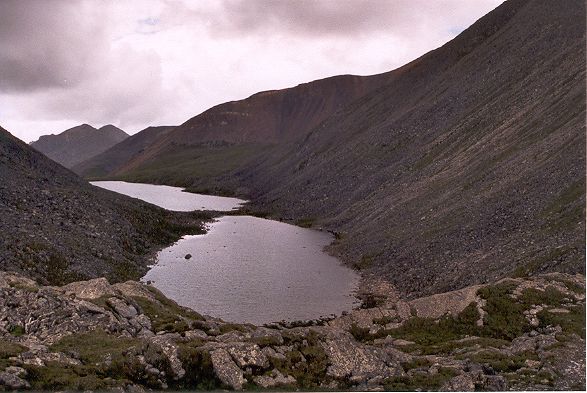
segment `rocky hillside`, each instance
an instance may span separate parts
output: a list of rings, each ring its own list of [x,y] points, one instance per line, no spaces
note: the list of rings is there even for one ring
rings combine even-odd
[[[0,272],[0,389],[142,391],[146,389],[234,389],[341,390],[352,389],[364,391],[399,390],[441,390],[445,391],[502,390],[585,390],[585,277],[559,274],[543,275],[527,279],[508,279],[492,285],[477,286],[407,302],[399,300],[384,288],[377,302],[330,321],[304,321],[260,327],[228,323],[178,306],[155,289],[132,281],[111,285],[104,279],[72,283],[61,287],[47,287],[18,275]]]
[[[129,158],[140,154],[149,146],[161,137],[172,130],[175,126],[161,126],[157,127],[149,127],[127,138],[106,150],[70,168],[75,172],[90,178],[97,178],[117,171],[126,163]]]
[[[209,116],[197,117],[167,135],[166,140],[182,135],[166,153],[153,146],[152,156],[133,162],[118,175],[128,179],[179,184],[201,190],[236,192],[252,199],[254,208],[274,216],[326,228],[337,234],[337,242],[330,250],[354,267],[386,276],[406,294],[428,294],[493,280],[510,275],[521,276],[551,271],[585,272],[585,2],[570,0],[561,8],[557,3],[538,0],[511,0],[498,7],[446,45],[379,79],[380,87],[365,94],[325,116],[311,118],[307,129],[296,137],[297,126],[283,132],[289,137],[274,145],[255,148],[245,144],[232,145],[230,155],[218,145],[238,142],[238,129],[198,150],[185,150],[179,140],[198,142],[198,134],[208,140],[232,127],[227,117],[241,114],[231,102],[217,124]],[[250,116],[251,125],[240,131],[257,127],[265,138],[276,140],[269,124]],[[250,98],[265,101],[281,92],[268,92]],[[313,95],[307,92],[308,102],[313,102]]]
[[[128,134],[113,125],[107,125],[97,129],[87,124],[74,127],[56,135],[49,135],[41,136],[39,140],[31,143],[31,146],[65,167],[70,168],[94,156],[103,152],[111,147],[127,138]]]
[[[83,278],[106,276],[115,281],[138,278],[146,271],[146,267],[156,250],[175,241],[184,234],[201,232],[201,220],[196,213],[190,214],[171,213],[152,205],[92,186],[65,168],[38,152],[0,127],[0,269],[17,271],[40,280],[45,283],[59,284]]]

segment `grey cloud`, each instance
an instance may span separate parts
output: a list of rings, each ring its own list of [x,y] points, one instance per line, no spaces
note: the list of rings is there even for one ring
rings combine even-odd
[[[288,0],[227,0],[223,2],[224,14],[212,16],[211,28],[234,34],[266,31],[278,34],[292,33],[315,36],[346,36],[354,34],[362,35],[385,31],[391,34],[402,35],[413,35],[430,25],[444,22],[451,17],[454,19],[475,13],[475,8],[489,4],[497,6],[498,0],[478,0],[474,2],[458,0],[439,0],[435,1],[423,0],[306,0],[292,1]]]
[[[4,92],[11,91],[29,91],[51,87],[70,87],[81,82],[95,71],[92,61],[94,53],[104,49],[105,45],[103,26],[100,22],[101,13],[99,8],[90,10],[86,2],[79,2],[72,6],[73,2],[62,0],[49,1],[33,0],[26,1],[12,0],[2,0],[0,4],[0,90]]]

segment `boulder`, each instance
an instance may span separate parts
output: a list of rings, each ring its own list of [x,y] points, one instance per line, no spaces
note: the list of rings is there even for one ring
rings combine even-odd
[[[210,353],[210,354],[215,374],[223,384],[230,387],[235,390],[242,390],[243,385],[245,382],[243,375],[243,371],[235,364],[230,355],[225,349],[218,349]]]
[[[116,294],[115,290],[108,282],[106,278],[101,277],[95,279],[84,281],[70,283],[62,287],[65,294],[74,294],[78,298],[87,300],[96,299],[105,296],[112,296]]]
[[[286,385],[292,385],[296,383],[296,379],[292,376],[289,375],[285,376],[277,369],[273,369],[269,375],[265,375],[254,377],[253,381],[259,386],[266,389],[273,388]]]
[[[29,383],[21,378],[15,373],[7,372],[0,372],[0,386],[3,386],[9,390],[20,390],[25,389],[30,387]]]
[[[269,361],[258,345],[245,342],[243,343],[234,344],[227,347],[227,351],[232,357],[237,365],[242,369],[249,367],[267,368],[269,365]]]
[[[329,334],[322,346],[331,363],[327,370],[327,376],[337,379],[352,379],[353,381],[360,382],[376,376],[381,376],[385,378],[394,376],[403,375],[403,370],[397,361],[390,359],[383,349],[361,344],[355,341],[349,333],[345,332],[338,332]]]
[[[469,391],[475,391],[475,384],[472,378],[466,374],[462,375],[458,375],[452,378],[441,386],[440,391],[452,391],[456,392]]]

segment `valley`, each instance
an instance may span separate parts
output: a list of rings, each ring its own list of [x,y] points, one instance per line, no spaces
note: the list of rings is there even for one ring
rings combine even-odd
[[[138,393],[163,390],[340,391],[458,391],[585,390],[586,152],[586,26],[584,1],[507,0],[437,48],[391,71],[370,75],[337,75],[217,104],[181,123],[161,114],[189,91],[207,91],[191,79],[192,67],[164,70],[146,50],[123,77],[107,81],[111,92],[145,79],[145,85],[104,99],[104,94],[89,95],[64,109],[61,94],[78,86],[74,77],[99,78],[103,71],[98,65],[81,74],[76,66],[57,74],[42,91],[56,101],[34,109],[47,124],[70,124],[49,109],[75,110],[92,121],[103,118],[126,129],[125,115],[141,118],[133,136],[111,124],[100,127],[83,124],[27,144],[0,126],[0,391],[104,391]],[[132,16],[133,29],[114,41],[154,43],[178,21]],[[165,89],[149,79],[165,81],[177,74],[183,78],[181,88]],[[217,90],[245,82],[233,63],[233,74]],[[18,104],[42,97],[19,89]],[[224,40],[223,24],[217,21],[217,39]],[[16,87],[0,81],[3,94]],[[94,49],[117,46],[108,39]],[[150,126],[149,119],[160,119],[163,126]],[[308,58],[296,65],[307,68]]]

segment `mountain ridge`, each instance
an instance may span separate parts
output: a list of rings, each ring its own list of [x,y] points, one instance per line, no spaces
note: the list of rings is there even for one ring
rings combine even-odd
[[[70,168],[106,150],[127,138],[129,135],[122,130],[110,124],[104,126],[97,129],[90,125],[84,124],[68,129],[58,134],[45,135],[41,136],[38,140],[30,143],[30,146],[36,149],[46,155],[53,160],[69,168]]]

